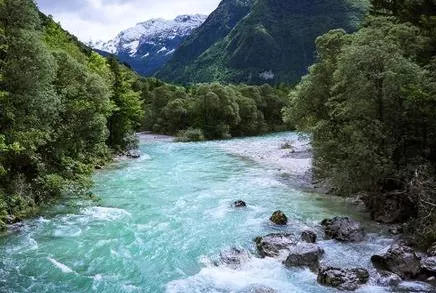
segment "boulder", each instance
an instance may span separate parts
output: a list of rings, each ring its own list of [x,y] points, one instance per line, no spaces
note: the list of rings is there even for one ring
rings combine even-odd
[[[126,156],[130,158],[137,159],[141,157],[140,152],[139,150],[133,149],[135,150],[131,150],[127,151]]]
[[[430,256],[436,256],[436,242],[427,250],[427,254]]]
[[[429,257],[425,257],[421,259],[421,267],[422,273],[428,276],[436,276],[436,256],[433,256]]]
[[[324,251],[319,245],[310,243],[301,242],[294,246],[289,249],[289,254],[287,258],[284,263],[288,267],[298,266],[301,267],[308,267],[315,271],[318,269],[320,259],[324,253]]]
[[[371,257],[371,261],[376,268],[394,273],[401,277],[403,279],[408,279],[412,278],[416,276],[420,273],[421,269],[421,264],[420,259],[413,248],[404,244],[405,243],[399,242],[401,243],[395,243],[385,251],[382,252]]]
[[[418,281],[404,281],[400,283],[394,288],[400,292],[408,293],[411,292],[428,293],[432,293],[436,292],[435,287],[427,283]]]
[[[215,265],[219,266],[220,265],[224,265],[229,267],[235,269],[239,268],[242,264],[250,259],[250,254],[246,251],[245,250],[234,247],[230,249],[222,252],[221,251],[219,261],[215,262]]]
[[[233,205],[235,208],[240,208],[245,207],[247,206],[245,202],[241,200],[238,200],[234,202]]]
[[[399,284],[402,280],[399,276],[393,273],[385,271],[379,271],[378,273],[377,284],[381,286],[387,286],[385,287],[391,286],[395,286]]]
[[[340,241],[349,242],[358,242],[364,240],[364,232],[359,223],[347,217],[335,217],[331,219],[326,219],[321,222],[321,224],[324,228],[325,234],[327,239],[335,239]]]
[[[320,284],[336,288],[340,290],[352,291],[358,289],[362,285],[368,282],[369,274],[367,270],[362,268],[353,268],[347,269],[328,267],[320,268],[317,279]]]
[[[7,225],[10,225],[18,223],[22,221],[21,218],[18,217],[13,215],[7,215],[4,220]]]
[[[306,230],[302,232],[301,237],[302,240],[308,243],[316,243],[317,236],[316,233],[310,230]]]
[[[289,250],[293,245],[294,247],[296,243],[293,238],[293,235],[285,233],[273,233],[262,237],[258,237],[255,239],[256,247],[258,252],[261,257],[276,257],[280,255],[281,251],[285,250]]]
[[[287,225],[287,220],[288,222],[287,216],[281,211],[275,211],[270,218],[270,221],[277,225]]]

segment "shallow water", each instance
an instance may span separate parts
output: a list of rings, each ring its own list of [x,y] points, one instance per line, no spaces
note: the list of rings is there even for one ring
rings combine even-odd
[[[69,202],[55,207],[39,218],[25,221],[21,230],[0,237],[0,292],[111,292],[185,292],[248,292],[251,287],[258,284],[273,288],[279,292],[335,292],[335,290],[319,286],[316,282],[316,275],[305,269],[286,269],[277,260],[252,258],[238,270],[212,265],[222,251],[236,246],[254,252],[253,237],[281,230],[297,233],[308,227],[319,229],[318,224],[324,218],[339,215],[350,215],[368,225],[368,241],[358,244],[339,244],[333,241],[320,241],[326,252],[325,262],[341,266],[369,266],[369,256],[390,243],[390,239],[378,233],[378,227],[370,224],[365,216],[343,201],[297,190],[282,179],[273,166],[265,166],[229,153],[232,148],[244,148],[296,137],[291,132],[263,137],[216,142],[184,144],[157,142],[140,145],[143,157],[139,160],[123,161],[95,174],[95,191],[103,200],[96,206],[87,204],[73,205]],[[269,224],[268,217],[277,209],[283,210],[291,220],[288,227],[280,229]],[[248,208],[237,210],[231,207],[231,202],[240,198],[248,203]],[[385,289],[368,284],[358,292],[384,292]]]

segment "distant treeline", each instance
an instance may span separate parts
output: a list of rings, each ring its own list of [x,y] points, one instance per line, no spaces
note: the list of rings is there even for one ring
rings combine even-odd
[[[114,155],[136,147],[135,131],[150,130],[161,133],[181,135],[181,140],[197,140],[256,134],[283,129],[280,110],[287,102],[287,91],[285,87],[273,88],[269,86],[254,87],[242,86],[224,86],[217,84],[206,84],[185,88],[169,85],[154,79],[143,79],[112,57],[104,58],[86,47],[49,17],[40,13],[33,0],[0,0],[0,227],[35,212],[37,208],[65,194],[86,195],[92,183],[91,178],[94,167],[104,165]]]

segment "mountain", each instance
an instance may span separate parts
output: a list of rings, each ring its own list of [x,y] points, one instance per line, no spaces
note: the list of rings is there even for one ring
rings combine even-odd
[[[128,64],[136,71],[141,74],[147,76],[151,75],[161,68],[170,58],[176,49],[186,37],[190,35],[193,30],[198,27],[205,21],[207,16],[198,14],[196,15],[181,15],[172,20],[167,20],[160,18],[152,19],[145,22],[139,23],[135,26],[121,32],[112,40],[105,42],[90,42],[89,45],[103,55],[113,54],[117,56],[119,60]]]
[[[297,81],[307,72],[307,68],[315,61],[315,39],[331,29],[342,28],[349,32],[356,30],[369,8],[369,0],[261,0],[253,1],[230,0],[223,0],[218,8],[180,47],[169,62],[157,73],[157,77],[173,82],[188,83],[217,81],[224,82],[258,84],[267,82],[275,84],[280,82],[293,83]],[[220,34],[214,34],[212,40],[208,38],[207,34],[225,23],[226,30],[220,30]],[[226,11],[225,7],[239,7],[237,16],[231,9]],[[207,44],[199,49],[199,44]],[[229,18],[236,22],[228,22]]]

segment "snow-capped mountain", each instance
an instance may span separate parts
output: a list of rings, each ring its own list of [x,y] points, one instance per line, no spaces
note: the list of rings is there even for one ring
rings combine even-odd
[[[112,40],[106,41],[90,42],[89,46],[99,51],[103,54],[108,53],[116,55],[122,61],[127,63],[135,70],[139,73],[145,75],[152,75],[165,64],[184,39],[190,35],[195,28],[199,27],[206,19],[208,16],[197,14],[195,15],[181,15],[172,20],[166,20],[161,18],[151,19],[145,22],[139,23],[135,26],[121,32]]]

